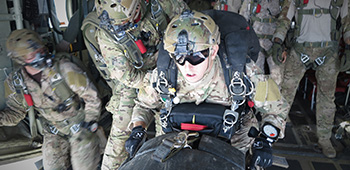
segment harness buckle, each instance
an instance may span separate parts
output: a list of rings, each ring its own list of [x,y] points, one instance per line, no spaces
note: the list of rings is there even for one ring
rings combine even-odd
[[[307,54],[301,53],[301,61],[303,64],[307,63],[310,59],[310,58]]]
[[[317,66],[319,66],[323,64],[324,64],[324,63],[326,56],[322,56],[324,57],[319,57],[315,59],[315,64],[316,62]]]
[[[71,133],[72,131],[72,134],[76,134],[80,129],[80,123],[76,124],[73,124],[70,128]]]
[[[14,81],[13,79],[13,84],[16,86],[23,86],[23,81],[21,77],[16,74],[13,76]]]
[[[48,125],[51,133],[55,135],[57,135],[59,131],[55,126],[49,125]]]
[[[114,38],[119,42],[121,40],[125,37],[125,31],[120,31],[115,34],[113,34]]]

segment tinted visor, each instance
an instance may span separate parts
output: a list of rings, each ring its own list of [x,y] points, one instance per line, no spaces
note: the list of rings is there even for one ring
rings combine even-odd
[[[191,65],[197,65],[203,62],[209,55],[209,47],[208,49],[201,51],[193,53],[192,53],[185,55],[182,54],[178,55],[171,54],[172,58],[176,60],[175,61],[180,65],[183,66],[187,60]]]

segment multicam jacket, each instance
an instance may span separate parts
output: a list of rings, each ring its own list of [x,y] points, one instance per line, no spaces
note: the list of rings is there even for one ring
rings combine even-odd
[[[288,114],[287,105],[288,105],[285,100],[280,94],[278,87],[274,81],[267,76],[263,74],[261,70],[256,66],[254,62],[251,62],[246,64],[246,73],[247,75],[255,85],[254,93],[252,99],[255,104],[255,108],[262,113],[263,117],[261,126],[264,122],[268,122],[279,128],[281,132],[279,137],[283,139],[286,120]],[[180,72],[179,70],[177,81],[177,96],[179,99],[179,103],[186,103],[193,102],[197,105],[204,102],[224,105],[226,106],[230,106],[232,101],[225,82],[220,62],[217,56],[212,69],[206,73],[201,81],[194,83],[188,83]],[[158,110],[165,107],[158,92],[154,89],[153,85],[157,80],[158,74],[156,69],[146,75],[144,82],[144,87],[140,89],[133,112],[132,123],[139,121],[143,121],[148,125],[152,120],[154,115],[149,110]]]
[[[96,88],[81,69],[75,64],[64,58],[64,59],[58,61],[60,71],[58,72],[55,67],[49,67],[41,72],[41,83],[39,84],[22,68],[17,72],[22,75],[23,80],[23,84],[27,87],[28,91],[32,98],[35,110],[37,110],[43,118],[49,122],[49,124],[55,126],[58,130],[64,134],[70,134],[69,129],[70,125],[83,122],[97,121],[99,117],[101,104]],[[26,112],[28,105],[26,100],[24,100],[23,95],[17,92],[14,83],[13,74],[16,72],[12,72],[5,82],[5,93],[7,100],[7,106],[4,110],[0,111],[0,126],[11,126],[15,125],[20,121],[25,118]],[[62,112],[55,111],[56,107],[64,101],[55,93],[60,91],[52,87],[51,83],[57,78],[58,73],[64,80],[72,92],[76,95],[75,100],[80,103],[80,107],[71,107]]]
[[[143,57],[143,67],[139,69],[135,68],[133,64],[129,61],[125,51],[115,44],[116,42],[106,34],[103,30],[99,29],[96,33],[96,38],[100,47],[101,52],[106,62],[107,67],[111,75],[110,79],[115,79],[128,86],[131,87],[137,88],[141,86],[141,83],[146,71],[154,68],[156,64],[157,54],[156,50],[150,53],[145,57]],[[146,48],[151,47],[153,48],[158,46],[162,39],[162,35],[164,30],[157,30],[157,23],[152,18],[150,11],[147,11],[144,18],[138,24],[137,28],[129,32],[133,37],[140,37],[142,33],[147,35],[147,39],[143,39],[142,41]],[[170,19],[177,14],[181,13],[183,10],[188,8],[187,4],[182,0],[158,0],[167,19]],[[147,49],[147,52],[151,49]]]

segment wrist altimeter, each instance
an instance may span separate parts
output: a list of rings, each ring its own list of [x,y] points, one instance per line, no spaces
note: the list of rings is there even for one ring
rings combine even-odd
[[[280,129],[269,123],[266,123],[262,126],[261,131],[262,137],[266,138],[267,141],[271,143],[274,143],[278,138],[280,131]]]

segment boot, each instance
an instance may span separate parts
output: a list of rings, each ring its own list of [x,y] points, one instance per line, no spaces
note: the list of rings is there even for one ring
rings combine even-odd
[[[330,158],[335,158],[336,156],[336,152],[330,140],[331,139],[319,139],[318,142],[319,147],[323,148],[322,149],[323,154],[327,157]]]

